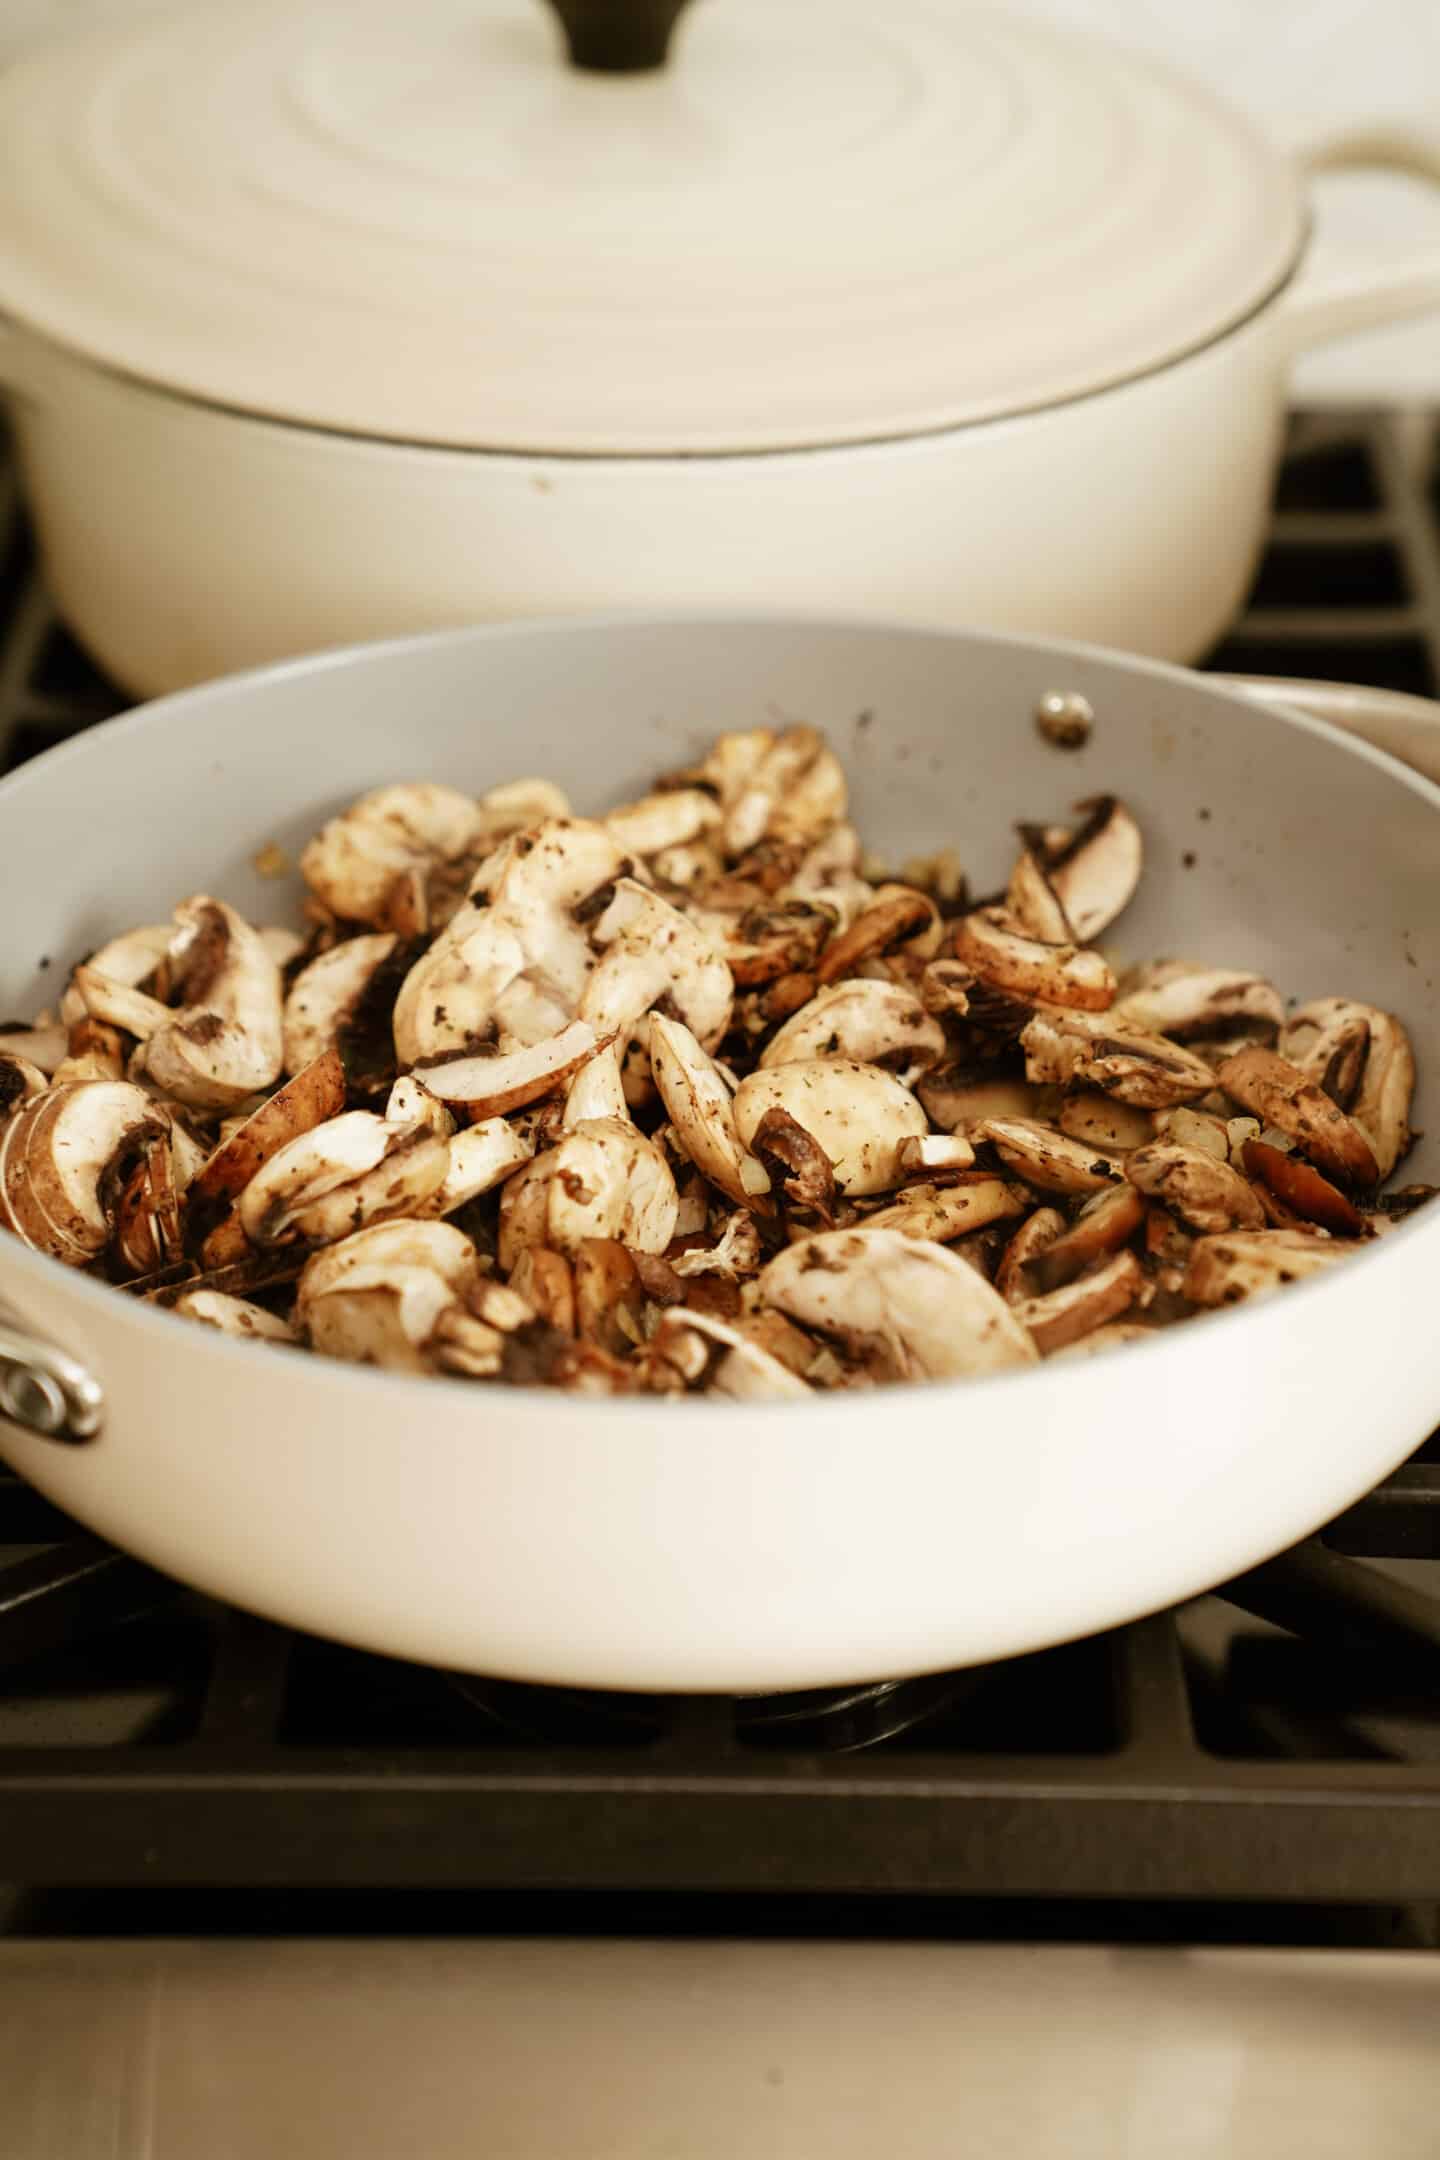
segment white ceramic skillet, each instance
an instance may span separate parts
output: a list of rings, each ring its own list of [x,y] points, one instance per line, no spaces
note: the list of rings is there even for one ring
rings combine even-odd
[[[389,1375],[218,1337],[0,1239],[0,1296],[17,1324],[81,1360],[104,1392],[98,1433],[75,1446],[0,1425],[8,1461],[79,1519],[185,1581],[301,1627],[402,1656],[544,1681],[669,1689],[795,1687],[989,1659],[1118,1622],[1217,1582],[1318,1526],[1407,1456],[1440,1414],[1439,1204],[1335,1271],[1260,1306],[1186,1324],[1135,1350],[988,1379],[778,1405],[594,1400]],[[1015,816],[1049,819],[1098,789],[1121,790],[1143,823],[1148,861],[1139,896],[1106,943],[1138,957],[1174,952],[1262,970],[1301,998],[1341,991],[1398,1011],[1413,1033],[1422,1077],[1416,1124],[1440,1125],[1440,788],[1335,728],[1169,668],[1078,648],[838,624],[658,621],[477,629],[311,659],[173,697],[98,728],[0,782],[5,919],[0,1009],[35,1010],[70,962],[119,925],[156,918],[190,890],[217,891],[261,921],[281,919],[295,892],[256,877],[251,857],[272,838],[291,852],[337,807],[375,783],[426,774],[477,789],[531,770],[560,778],[581,810],[633,795],[720,729],[797,718],[825,729],[846,762],[862,834],[896,858],[953,843],[984,890],[1007,874]],[[1079,691],[1098,715],[1089,747],[1065,754],[1043,742],[1031,719],[1039,698]],[[1406,1179],[1440,1174],[1440,1136],[1406,1163]]]
[[[1440,248],[1422,260],[1316,267],[1302,169],[1199,90],[1104,45],[957,0],[708,0],[681,18],[668,68],[569,67],[545,0],[192,0],[185,8],[133,11],[24,59],[0,77],[0,362],[53,594],[105,668],[144,695],[299,651],[443,624],[604,609],[811,612],[1076,636],[1170,659],[1196,658],[1235,614],[1261,545],[1293,356],[1306,345],[1440,302]],[[680,0],[555,0],[610,61],[635,24],[679,11]],[[1435,145],[1379,138],[1328,144],[1308,163],[1385,162],[1436,175]]]

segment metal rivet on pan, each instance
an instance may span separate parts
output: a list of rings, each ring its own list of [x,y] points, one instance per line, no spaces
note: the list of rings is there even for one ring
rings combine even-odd
[[[1082,694],[1070,692],[1050,692],[1041,699],[1034,713],[1035,723],[1042,736],[1055,747],[1066,749],[1078,749],[1088,742],[1094,723],[1094,709]]]

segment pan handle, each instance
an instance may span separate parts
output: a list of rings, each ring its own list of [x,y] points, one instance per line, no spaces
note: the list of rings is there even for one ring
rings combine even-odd
[[[1345,729],[1403,761],[1433,781],[1440,783],[1440,702],[1395,691],[1343,683],[1299,679],[1214,676],[1209,679],[1261,706],[1295,708]]]
[[[39,1436],[70,1444],[81,1444],[94,1438],[101,1428],[105,1406],[103,1386],[80,1361],[32,1332],[12,1310],[0,1303],[0,1415]]]
[[[1304,270],[1279,299],[1279,321],[1289,348],[1295,352],[1329,340],[1440,308],[1440,243],[1427,248],[1392,261],[1368,262],[1347,272]],[[1348,170],[1390,171],[1423,180],[1440,190],[1440,139],[1404,129],[1376,128],[1325,138],[1300,151],[1300,167],[1309,174]]]

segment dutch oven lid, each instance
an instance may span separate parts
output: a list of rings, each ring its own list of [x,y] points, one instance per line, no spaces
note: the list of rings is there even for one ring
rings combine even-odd
[[[34,53],[0,77],[0,310],[110,368],[209,402],[310,425],[430,444],[573,453],[735,452],[907,436],[1052,404],[1158,368],[1234,327],[1275,291],[1295,265],[1305,228],[1290,166],[1225,108],[1160,70],[1073,36],[944,0],[696,0],[665,41],[678,0],[431,0],[249,0],[111,25]]]

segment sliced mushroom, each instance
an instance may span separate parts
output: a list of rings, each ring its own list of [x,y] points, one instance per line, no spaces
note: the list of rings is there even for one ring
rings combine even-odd
[[[1019,932],[1003,909],[990,906],[963,917],[954,932],[957,958],[987,985],[1018,1001],[1103,1012],[1114,1000],[1117,979],[1102,955],[1076,944],[1047,944]]]
[[[1124,980],[1112,1016],[1140,1028],[1186,1041],[1250,1035],[1273,1042],[1284,1020],[1284,1004],[1277,989],[1266,979],[1249,971],[1206,968],[1172,959],[1139,970]]]
[[[167,963],[184,1005],[145,1042],[140,1070],[179,1102],[202,1109],[231,1110],[274,1085],[283,1068],[281,974],[256,931],[227,904],[202,895],[185,902],[174,911],[178,928]]]
[[[859,873],[861,850],[858,836],[853,827],[842,821],[834,825],[808,848],[779,893],[780,900],[822,913],[841,932],[871,904],[875,890]]]
[[[754,1207],[770,1193],[770,1177],[739,1136],[733,1099],[715,1064],[684,1025],[656,1014],[650,1022],[650,1055],[654,1077],[679,1146],[702,1175],[737,1204]],[[767,1103],[756,1112],[757,1123]]]
[[[126,988],[138,989],[155,977],[168,957],[175,932],[173,924],[142,925],[106,942],[74,970],[60,1001],[59,1020],[68,1027],[92,1010],[76,980],[82,967],[89,973]]]
[[[508,1274],[523,1250],[537,1244],[573,1256],[586,1239],[613,1239],[646,1253],[663,1253],[674,1234],[680,1204],[675,1180],[662,1149],[615,1108],[616,1070],[613,1046],[605,1048],[574,1082],[562,1130],[555,1142],[508,1179],[501,1197],[498,1257]],[[600,1104],[607,1106],[603,1115],[589,1114]]]
[[[906,1235],[946,1243],[971,1235],[989,1224],[1022,1215],[1032,1204],[1031,1195],[1024,1188],[983,1173],[973,1173],[962,1183],[939,1185],[917,1183],[902,1189],[893,1205],[864,1218],[865,1230],[894,1230]]]
[[[405,894],[407,919],[418,929],[427,928],[426,880],[434,868],[473,853],[489,835],[474,798],[437,783],[413,782],[384,787],[368,793],[325,826],[306,847],[300,859],[301,874],[309,888],[339,919],[384,928],[389,922],[397,887]]]
[[[1039,858],[1028,844],[1023,847],[1011,876],[1005,897],[1005,911],[1020,932],[1043,943],[1059,945],[1078,943],[1073,926]]]
[[[181,1213],[170,1132],[162,1127],[140,1142],[139,1160],[121,1186],[114,1207],[113,1273],[134,1277],[149,1276],[179,1261],[183,1252]]]
[[[1066,1218],[1056,1209],[1043,1205],[1029,1214],[1010,1238],[997,1263],[994,1279],[996,1289],[1011,1303],[1033,1294],[1036,1286],[1024,1275],[1025,1268],[1065,1233]]]
[[[286,1320],[263,1307],[239,1297],[209,1289],[188,1290],[170,1308],[185,1317],[198,1321],[235,1338],[294,1345],[299,1338]]]
[[[762,1069],[794,1061],[836,1057],[883,1067],[909,1087],[944,1056],[947,1041],[942,1025],[925,1011],[913,992],[902,985],[861,978],[830,983],[781,1026],[759,1058]]]
[[[512,836],[477,874],[470,897],[408,973],[394,1004],[393,1025],[396,1055],[404,1066],[494,1040],[502,1050],[529,1046],[557,1033],[575,1015],[593,962],[589,940],[572,912],[619,876],[626,859],[602,826],[580,819],[554,819]]]
[[[614,1239],[588,1238],[580,1241],[573,1252],[572,1270],[577,1335],[618,1357],[629,1356],[644,1340],[644,1295],[634,1258],[622,1243]]]
[[[1045,1012],[1034,1015],[1019,1037],[1026,1057],[1026,1073],[1031,1083],[1095,1088],[1137,1108],[1159,1109],[1198,1099],[1212,1090],[1216,1076],[1202,1058],[1165,1037],[1078,1012]]]
[[[395,1124],[364,1110],[347,1112],[303,1133],[276,1151],[251,1178],[236,1202],[236,1218],[253,1246],[272,1246],[296,1240],[326,1245],[366,1226],[418,1213],[444,1183],[449,1166],[449,1143],[425,1121]]]
[[[422,1067],[419,1075],[428,1091],[442,1101],[462,1106],[470,1116],[488,1119],[529,1104],[564,1087],[593,1058],[600,1043],[594,1027],[586,1020],[575,1020],[543,1042],[491,1056],[475,1055]]]
[[[721,812],[712,795],[698,788],[680,788],[654,793],[606,814],[602,823],[623,852],[647,860],[694,843],[721,826]]]
[[[996,1291],[973,1269],[942,1246],[885,1229],[826,1232],[792,1245],[770,1262],[759,1279],[760,1300],[800,1323],[838,1338],[860,1360],[880,1363],[884,1376],[902,1380],[941,1379],[980,1374],[1033,1362],[1038,1354],[1031,1336]]]
[[[1311,1165],[1257,1138],[1245,1141],[1242,1158],[1246,1172],[1282,1202],[1288,1210],[1305,1221],[1317,1223],[1336,1236],[1363,1237],[1367,1222],[1350,1200]]]
[[[1222,1164],[1233,1160],[1229,1119],[1192,1106],[1181,1106],[1155,1113],[1153,1137],[1210,1156]]]
[[[945,1132],[973,1136],[975,1127],[991,1118],[1017,1118],[1040,1121],[1048,1108],[1046,1092],[1022,1078],[996,1074],[992,1069],[951,1067],[925,1075],[916,1083],[916,1092],[931,1121]]]
[[[76,1000],[90,1019],[130,1034],[140,1041],[145,1041],[160,1028],[169,1025],[173,1018],[170,1008],[158,999],[105,974],[92,964],[81,964],[74,969],[65,1002]],[[72,1048],[75,1023],[72,1019]]]
[[[104,1253],[114,1231],[116,1180],[111,1172],[146,1141],[168,1129],[168,1120],[142,1088],[122,1080],[62,1083],[33,1098],[0,1127],[0,1223],[33,1248],[71,1266],[84,1267]]]
[[[188,1229],[196,1241],[207,1237],[266,1162],[296,1138],[337,1117],[345,1107],[345,1084],[339,1054],[331,1049],[302,1070],[224,1138],[191,1179],[186,1196]]]
[[[803,1399],[812,1391],[791,1367],[774,1356],[756,1338],[688,1306],[677,1306],[665,1312],[645,1353],[641,1383],[658,1392],[688,1392],[712,1394],[743,1401]]]
[[[816,1142],[833,1164],[836,1190],[856,1197],[891,1190],[901,1179],[898,1145],[906,1137],[919,1137],[928,1130],[925,1114],[913,1095],[892,1074],[854,1060],[822,1058],[788,1062],[776,1067],[758,1069],[741,1082],[734,1099],[734,1118],[741,1143],[749,1148],[765,1113],[776,1108],[786,1111]]]
[[[711,904],[708,898],[687,905],[687,917],[724,958],[737,988],[753,988],[771,984],[790,974],[811,973],[832,926],[832,917],[808,905],[779,900],[748,904],[741,908],[723,908]]]
[[[612,901],[591,927],[592,940],[601,953],[581,998],[579,1012],[599,1033],[628,1032],[658,1005],[687,1025],[705,1050],[714,1049],[729,1025],[735,985],[730,968],[714,944],[688,917],[632,879],[617,880]]]
[[[695,777],[716,790],[722,811],[725,846],[732,858],[745,854],[763,839],[811,841],[845,816],[847,793],[843,770],[817,730],[796,725],[778,736],[768,729],[721,735]]]
[[[897,1151],[902,1174],[943,1171],[966,1170],[974,1165],[974,1148],[967,1139],[956,1135],[928,1134],[903,1138]]]
[[[1183,1279],[1183,1294],[1193,1305],[1214,1308],[1271,1292],[1320,1271],[1357,1248],[1351,1243],[1330,1240],[1323,1231],[1271,1229],[1200,1237],[1193,1246]]]
[[[1029,851],[1034,855],[1073,930],[1073,936],[1084,944],[1095,938],[1118,917],[1135,893],[1143,863],[1143,842],[1138,826],[1124,804],[1110,796],[1102,796],[1076,805],[1085,820],[1075,832],[1061,837],[1031,826],[1023,829]]]
[[[1040,1190],[1073,1195],[1100,1191],[1124,1178],[1123,1162],[1035,1121],[1016,1118],[989,1118],[972,1127],[969,1137],[977,1143],[989,1142],[1008,1168]]]
[[[446,1216],[496,1188],[535,1157],[534,1143],[502,1117],[493,1117],[460,1130],[447,1138],[447,1166],[442,1181],[414,1211],[422,1217]]]
[[[283,1049],[285,1070],[293,1075],[337,1045],[377,972],[396,951],[400,942],[392,932],[363,934],[331,947],[305,966],[291,984],[283,1009]]]
[[[1056,1119],[1061,1131],[1069,1137],[1110,1154],[1122,1154],[1145,1145],[1155,1137],[1155,1126],[1149,1113],[1096,1091],[1065,1096],[1058,1107]]]
[[[791,1206],[819,1217],[827,1227],[834,1221],[837,1192],[834,1166],[828,1154],[813,1135],[782,1107],[773,1107],[764,1112],[749,1138],[750,1150],[765,1169],[773,1191],[782,1196]]]
[[[1329,997],[1304,1006],[1293,1015],[1281,1038],[1280,1050],[1350,1116],[1371,1144],[1381,1180],[1389,1176],[1410,1144],[1409,1112],[1415,1084],[1415,1060],[1407,1030],[1393,1014],[1349,1000]]]
[[[1134,1304],[1144,1284],[1144,1272],[1134,1252],[1119,1251],[1109,1261],[1044,1294],[1018,1300],[1011,1309],[1027,1330],[1042,1354],[1049,1355],[1118,1318]]]
[[[294,1326],[320,1354],[417,1374],[435,1369],[428,1348],[440,1320],[475,1274],[476,1256],[470,1240],[447,1223],[399,1220],[369,1227],[311,1256],[299,1278],[294,1313]]]
[[[117,1080],[127,1077],[128,1039],[123,1031],[108,1023],[87,1016],[70,1025],[67,1054],[57,1067],[53,1078],[56,1084]]]
[[[1269,1049],[1250,1047],[1225,1060],[1216,1074],[1220,1085],[1236,1102],[1291,1138],[1298,1149],[1328,1175],[1346,1183],[1371,1186],[1379,1182],[1380,1168],[1367,1135],[1298,1067]]]
[[[0,1122],[9,1117],[30,1101],[43,1094],[49,1086],[48,1075],[28,1059],[18,1054],[0,1051]]]
[[[1139,1193],[1128,1183],[1093,1196],[1081,1209],[1071,1224],[1016,1262],[1022,1293],[1043,1294],[1059,1289],[1119,1250],[1144,1226],[1147,1211]]]
[[[974,972],[957,959],[936,959],[927,963],[920,973],[918,988],[921,1004],[928,1013],[940,1017],[962,1018],[969,1011],[971,994],[977,984]]]
[[[892,953],[902,953],[918,963],[932,961],[939,950],[943,928],[938,910],[929,896],[909,887],[887,884],[876,889],[872,902],[843,931],[828,943],[815,970],[821,984],[837,983],[868,962],[878,961]]]
[[[1136,1151],[1125,1160],[1125,1174],[1138,1191],[1170,1208],[1196,1232],[1214,1233],[1232,1229],[1261,1229],[1265,1222],[1264,1210],[1251,1187],[1227,1162],[1209,1153],[1163,1140]]]
[[[574,1336],[577,1330],[576,1294],[574,1272],[566,1256],[549,1248],[533,1245],[521,1253],[511,1274],[509,1286],[529,1304],[540,1318],[565,1335]]]

